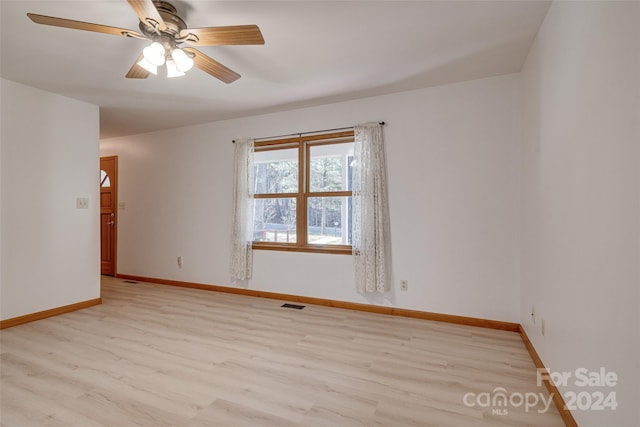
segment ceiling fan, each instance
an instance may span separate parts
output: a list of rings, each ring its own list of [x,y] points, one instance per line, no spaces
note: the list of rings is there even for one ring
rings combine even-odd
[[[221,64],[193,47],[179,47],[183,43],[196,46],[245,45],[260,45],[265,43],[258,25],[250,25],[196,28],[188,28],[184,20],[178,15],[175,7],[166,1],[156,0],[127,0],[139,18],[139,26],[140,32],[109,26],[30,13],[26,15],[35,23],[147,40],[152,42],[137,59],[126,75],[127,78],[145,79],[151,74],[157,74],[158,67],[166,66],[167,77],[176,77],[182,75],[194,66],[226,83],[230,83],[240,78],[239,74]]]

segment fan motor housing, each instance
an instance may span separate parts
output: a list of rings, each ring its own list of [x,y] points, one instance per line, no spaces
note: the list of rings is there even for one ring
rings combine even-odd
[[[177,14],[177,9],[171,4],[165,1],[159,0],[154,0],[153,3],[164,22],[166,26],[166,29],[160,32],[173,36],[178,36],[181,31],[187,28],[185,21]],[[147,36],[152,36],[157,34],[153,26],[150,25],[141,21],[139,25],[140,30]]]

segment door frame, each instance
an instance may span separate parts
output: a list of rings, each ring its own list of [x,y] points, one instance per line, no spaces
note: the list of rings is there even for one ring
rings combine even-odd
[[[118,201],[118,156],[101,156],[99,161],[106,160],[114,160],[114,176],[110,177],[113,198],[114,214],[113,220],[115,221],[113,227],[114,231],[113,242],[113,277],[117,277],[117,264],[118,252],[117,248],[118,236],[118,227],[119,223],[118,212],[119,208]],[[101,199],[100,201],[99,215],[101,215]],[[100,220],[99,222],[99,227],[101,227]],[[100,243],[102,249],[102,240]],[[101,269],[101,276],[102,274],[102,267]],[[101,166],[99,170],[102,170]]]

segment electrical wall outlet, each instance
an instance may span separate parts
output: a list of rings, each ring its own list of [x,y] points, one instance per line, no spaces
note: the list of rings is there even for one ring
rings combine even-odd
[[[408,280],[401,280],[400,283],[400,290],[405,291],[409,290],[408,289]]]
[[[182,269],[183,264],[182,259],[181,255],[180,257],[179,255],[177,258],[177,264],[179,269]]]

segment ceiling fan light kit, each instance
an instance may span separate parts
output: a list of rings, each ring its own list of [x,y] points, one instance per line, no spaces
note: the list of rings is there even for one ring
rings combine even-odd
[[[157,75],[157,68],[166,64],[167,77],[169,78],[182,76],[194,66],[194,61],[185,51],[170,43],[163,43],[155,41],[143,49],[143,58],[137,64],[154,75]],[[168,44],[168,49],[164,47]]]
[[[102,33],[146,40],[151,40],[151,44],[147,46],[126,75],[127,78],[145,79],[150,74],[158,75],[158,67],[165,66],[167,78],[182,76],[194,66],[226,83],[230,83],[240,78],[239,74],[221,64],[193,47],[179,47],[183,42],[195,46],[248,45],[260,45],[265,43],[259,28],[255,25],[195,28],[190,30],[183,19],[178,15],[175,7],[166,1],[154,0],[127,0],[139,18],[139,28],[141,33],[131,30],[84,22],[29,13],[27,15],[34,23]]]

